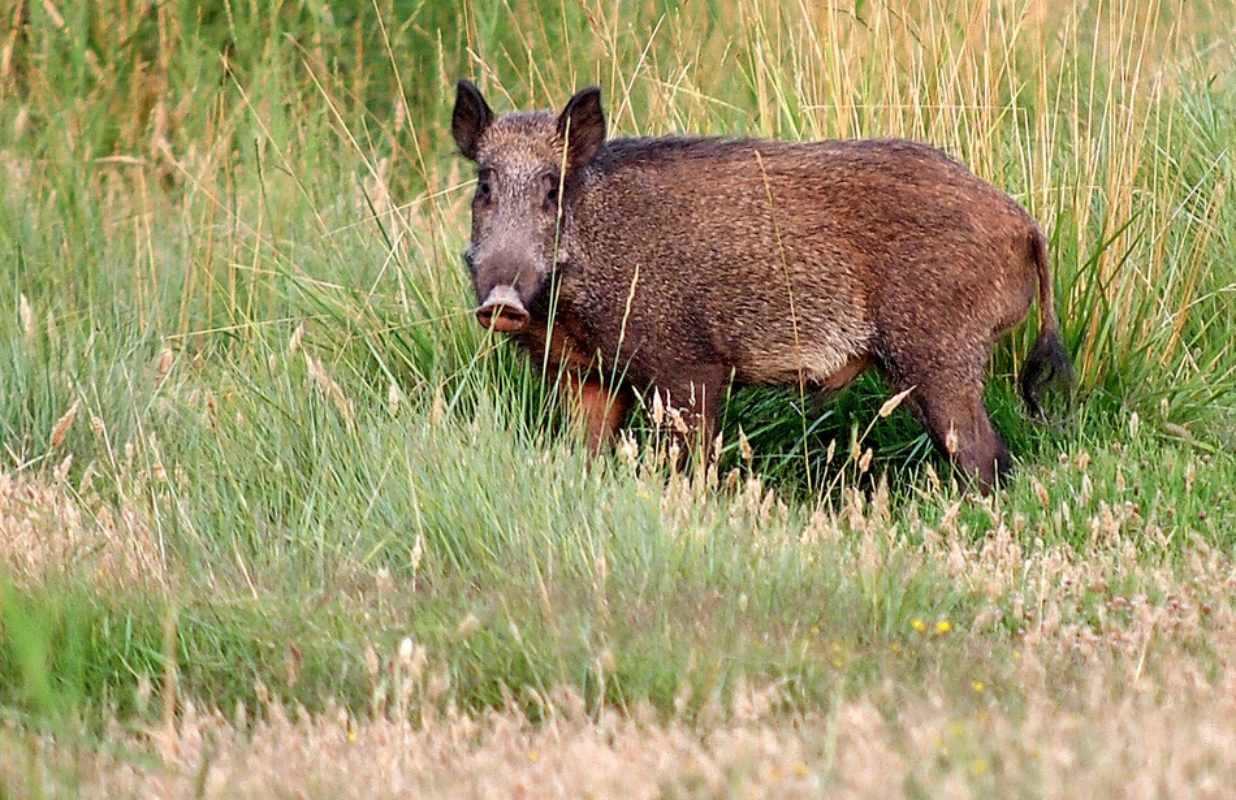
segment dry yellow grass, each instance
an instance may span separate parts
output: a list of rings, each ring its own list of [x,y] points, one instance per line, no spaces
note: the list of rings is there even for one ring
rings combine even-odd
[[[972,682],[963,698],[931,692],[887,714],[889,698],[880,694],[842,702],[828,716],[781,716],[771,711],[775,690],[743,693],[731,717],[714,725],[659,721],[650,711],[586,713],[578,698],[565,692],[546,700],[549,720],[535,726],[514,709],[477,716],[446,714],[417,725],[387,717],[356,721],[341,709],[311,716],[270,704],[253,723],[187,707],[175,728],[132,733],[114,724],[106,752],[83,758],[55,740],[13,730],[0,733],[0,749],[24,756],[0,761],[0,784],[19,797],[34,787],[73,787],[83,797],[339,798],[436,797],[610,798],[699,797],[887,797],[915,791],[934,797],[1042,796],[1047,797],[1227,797],[1236,777],[1236,676],[1229,669],[1210,679],[1189,662],[1153,680],[1140,680],[1134,664],[1099,666],[1079,690],[1060,697],[1030,647],[1022,658],[1024,695],[1014,711],[980,681]],[[1236,642],[1236,630],[1228,619],[1215,643],[1228,649]]]
[[[71,574],[84,575],[102,590],[122,587],[154,589],[166,583],[166,574],[157,537],[152,532],[148,520],[130,505],[119,509],[73,491],[62,477],[70,465],[66,460],[52,475],[37,476],[0,469],[0,576],[25,584],[43,583],[47,579]]]

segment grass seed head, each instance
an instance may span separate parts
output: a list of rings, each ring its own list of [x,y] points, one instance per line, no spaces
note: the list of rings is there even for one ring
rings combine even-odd
[[[902,403],[909,395],[913,391],[915,387],[911,387],[899,393],[885,401],[879,410],[879,417],[886,418],[890,416]]]
[[[399,410],[401,393],[396,383],[392,381],[388,384],[387,397],[387,410],[390,416],[394,417],[397,416]]]
[[[161,382],[169,373],[174,363],[175,358],[174,354],[170,348],[164,347],[160,351],[156,357],[154,366],[155,382]]]
[[[287,350],[289,355],[294,355],[300,351],[301,346],[306,330],[306,325],[304,321],[301,321],[294,330],[289,339]]]
[[[69,430],[72,426],[77,416],[80,406],[80,398],[75,400],[61,417],[57,420],[52,429],[49,441],[49,450],[56,450],[63,442]]]
[[[24,335],[28,342],[33,342],[35,337],[35,317],[33,309],[26,295],[23,293],[19,295],[19,322]]]
[[[753,457],[753,452],[749,440],[740,426],[738,434],[740,453],[743,461],[750,467]]]

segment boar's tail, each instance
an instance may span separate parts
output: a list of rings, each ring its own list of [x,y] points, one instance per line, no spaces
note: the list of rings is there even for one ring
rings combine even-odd
[[[1044,416],[1038,399],[1043,388],[1056,382],[1071,383],[1074,374],[1069,356],[1060,337],[1058,324],[1053,301],[1053,285],[1048,264],[1045,239],[1040,231],[1035,228],[1030,235],[1030,257],[1037,271],[1040,326],[1039,333],[1023,367],[1020,378],[1020,387],[1023,398],[1031,414],[1040,419]]]

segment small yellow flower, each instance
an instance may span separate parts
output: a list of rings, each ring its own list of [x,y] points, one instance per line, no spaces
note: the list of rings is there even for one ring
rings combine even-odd
[[[538,761],[540,757],[538,752],[535,750],[530,750],[527,755],[530,762],[534,763]]]
[[[982,694],[985,690],[985,684],[981,681],[976,680],[971,682],[971,687],[973,691],[977,694]]]
[[[806,764],[799,761],[794,767],[794,774],[799,778],[806,778],[809,774],[809,770]]]
[[[976,758],[970,762],[970,770],[974,776],[979,776],[986,774],[988,770],[988,764],[984,759]]]
[[[911,620],[911,627],[917,632],[922,632],[926,630],[926,625],[924,621],[920,618],[917,617]]]
[[[349,743],[354,743],[357,739],[357,730],[349,719],[347,726],[346,738]]]
[[[936,623],[935,630],[938,635],[945,635],[951,631],[951,623],[946,619],[942,619]]]

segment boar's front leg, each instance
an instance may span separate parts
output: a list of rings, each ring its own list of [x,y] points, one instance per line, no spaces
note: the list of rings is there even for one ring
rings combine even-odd
[[[584,426],[589,453],[595,457],[611,440],[624,419],[630,407],[630,394],[622,387],[608,388],[594,377],[585,377],[569,370],[565,373],[562,388],[569,395],[568,400],[576,412],[578,420]]]
[[[722,368],[696,367],[677,371],[672,379],[659,381],[652,390],[660,399],[665,416],[661,423],[680,443],[679,466],[685,466],[697,448],[703,463],[708,463],[715,434],[717,412],[725,387],[726,373]]]

